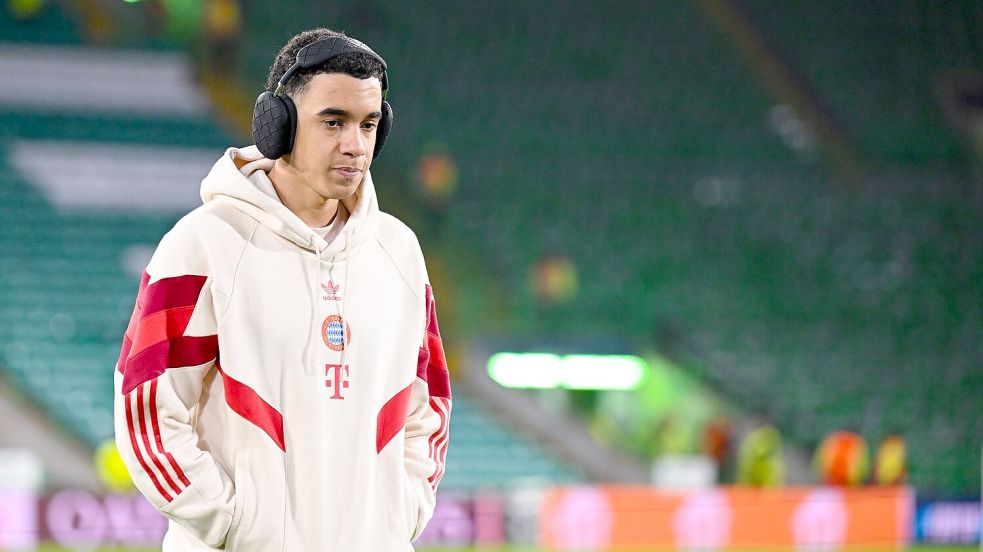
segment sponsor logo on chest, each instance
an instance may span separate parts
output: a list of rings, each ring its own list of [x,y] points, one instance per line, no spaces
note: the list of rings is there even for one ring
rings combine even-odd
[[[348,389],[350,386],[350,372],[349,365],[331,364],[325,364],[325,377],[326,375],[325,387],[333,390],[333,394],[328,398],[334,400],[344,400],[343,389]]]

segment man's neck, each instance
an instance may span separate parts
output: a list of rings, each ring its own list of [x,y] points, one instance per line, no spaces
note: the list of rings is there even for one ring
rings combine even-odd
[[[310,227],[317,228],[328,226],[335,216],[338,209],[338,200],[323,197],[304,182],[303,178],[280,158],[269,173],[269,177],[280,200],[284,205]]]

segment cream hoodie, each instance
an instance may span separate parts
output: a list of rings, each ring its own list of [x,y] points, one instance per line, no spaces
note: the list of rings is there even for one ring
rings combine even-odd
[[[274,164],[251,147],[227,150],[201,184],[203,205],[180,220],[160,243],[145,272],[115,373],[116,443],[138,488],[171,521],[163,545],[164,552],[224,549],[241,552],[406,551],[432,516],[447,449],[451,394],[432,293],[416,235],[396,219],[380,211],[370,174],[340,211],[345,226],[328,243],[280,202],[267,175]]]

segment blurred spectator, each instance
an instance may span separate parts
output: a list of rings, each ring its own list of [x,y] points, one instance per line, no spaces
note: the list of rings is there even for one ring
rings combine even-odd
[[[905,483],[907,479],[907,448],[905,438],[896,432],[890,434],[880,443],[875,454],[874,465],[874,475],[873,480],[877,485],[888,486],[900,485]]]
[[[210,68],[223,74],[233,74],[236,64],[236,55],[242,23],[242,17],[238,0],[206,0],[204,7],[204,18],[203,22],[205,39],[208,49]]]
[[[738,473],[737,482],[742,485],[758,487],[771,487],[784,485],[784,470],[782,445],[780,433],[775,427],[768,423],[762,423],[745,437],[741,445],[738,462]]]
[[[456,188],[458,172],[456,164],[451,156],[439,146],[433,146],[434,151],[427,152],[420,157],[416,170],[416,180],[421,194],[425,196],[431,204],[442,205],[450,199]]]
[[[576,267],[569,257],[559,253],[551,253],[543,256],[532,268],[530,276],[530,282],[534,295],[541,304],[548,305],[562,304],[570,302],[578,293],[578,279]]]
[[[7,5],[8,12],[17,20],[24,22],[38,17],[43,13],[47,3],[45,0],[8,0]]]
[[[813,465],[822,483],[830,486],[853,487],[861,485],[865,480],[869,471],[869,461],[867,445],[863,437],[853,431],[839,431],[832,433],[825,438],[818,448],[814,457]]]
[[[684,423],[682,423],[677,415],[673,413],[668,413],[660,420],[656,429],[656,433],[653,443],[654,447],[653,456],[656,457],[667,455],[686,455],[692,453],[689,435]]]
[[[703,454],[714,460],[718,468],[719,481],[723,481],[730,480],[729,458],[730,454],[731,427],[729,421],[726,417],[721,415],[713,419],[706,427],[704,431],[703,442]]]
[[[586,425],[589,432],[596,442],[608,447],[615,447],[628,446],[630,449],[631,443],[624,442],[627,436],[623,431],[623,427],[618,424],[611,416],[604,412],[599,410],[594,410],[596,411],[583,413],[582,419],[586,420]]]
[[[166,8],[162,0],[145,0],[140,3],[143,9],[143,14],[147,25],[146,29],[149,37],[158,37],[165,36],[167,32],[167,22],[168,16]]]
[[[697,452],[700,437],[698,427],[682,411],[668,412],[659,422],[653,445],[655,454],[651,467],[651,481],[657,487],[667,489],[709,489],[716,485],[718,480],[718,466],[713,459]]]

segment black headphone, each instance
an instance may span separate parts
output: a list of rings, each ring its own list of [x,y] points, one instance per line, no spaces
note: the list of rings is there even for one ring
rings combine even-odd
[[[393,119],[393,111],[386,99],[389,88],[385,61],[373,51],[360,41],[344,36],[321,40],[308,45],[298,51],[296,61],[283,75],[273,92],[265,91],[258,96],[254,108],[252,123],[252,133],[253,139],[260,152],[268,159],[276,159],[291,152],[294,143],[297,121],[296,106],[290,97],[282,94],[284,86],[295,73],[302,69],[317,67],[332,58],[350,52],[361,52],[369,55],[381,63],[383,70],[381,81],[383,99],[381,109],[382,116],[378,124],[374,149],[374,159],[379,157],[391,128]]]

